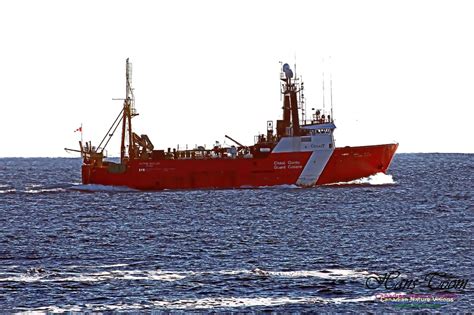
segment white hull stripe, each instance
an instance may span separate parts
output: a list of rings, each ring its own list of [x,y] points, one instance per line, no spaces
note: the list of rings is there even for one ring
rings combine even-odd
[[[298,179],[296,184],[300,186],[304,186],[306,187],[315,185],[325,167],[331,156],[334,150],[335,149],[328,149],[324,150],[315,150],[311,155],[303,170]]]

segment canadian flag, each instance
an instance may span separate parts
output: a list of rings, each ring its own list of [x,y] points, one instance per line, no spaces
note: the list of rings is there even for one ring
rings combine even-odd
[[[73,131],[76,132],[82,132],[82,126],[81,126],[75,130]]]

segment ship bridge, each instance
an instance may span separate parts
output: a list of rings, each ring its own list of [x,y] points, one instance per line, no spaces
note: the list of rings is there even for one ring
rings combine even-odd
[[[332,123],[328,123],[310,124],[301,126],[301,129],[308,130],[333,130],[336,128],[335,124],[331,122]]]

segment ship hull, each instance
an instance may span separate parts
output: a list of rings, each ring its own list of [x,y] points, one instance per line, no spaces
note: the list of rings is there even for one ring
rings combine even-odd
[[[82,178],[83,184],[93,184],[123,186],[141,190],[186,189],[218,189],[241,188],[283,185],[314,186],[348,181],[372,175],[380,172],[385,173],[390,165],[398,144],[386,144],[382,145],[335,148],[330,153],[329,158],[325,164],[321,166],[322,171],[310,184],[303,184],[301,178],[303,173],[308,173],[308,164],[313,162],[312,151],[300,152],[273,152],[264,158],[242,158],[155,160],[142,161],[138,160],[131,161],[126,165],[121,165],[105,162],[100,166],[84,163],[82,167]]]
[[[336,148],[333,153],[317,182],[317,185],[321,185],[342,182],[346,182],[376,174],[377,173],[386,173],[392,161],[394,155],[398,147],[398,144],[386,144],[382,145],[366,146]]]

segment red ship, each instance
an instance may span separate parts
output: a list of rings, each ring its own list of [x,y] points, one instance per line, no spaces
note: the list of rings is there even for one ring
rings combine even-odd
[[[244,145],[226,135],[235,145],[227,147],[216,145],[211,149],[200,146],[190,150],[170,149],[157,151],[147,135],[139,135],[132,131],[132,119],[136,115],[133,90],[131,86],[131,63],[126,59],[126,95],[121,111],[99,145],[95,148],[89,143],[80,143],[80,151],[83,159],[82,170],[82,184],[93,184],[123,186],[143,190],[184,189],[216,189],[256,187],[282,185],[295,185],[304,187],[350,181],[387,171],[397,148],[398,143],[352,147],[335,147],[333,134],[336,127],[332,115],[322,111],[317,109],[309,120],[305,119],[303,90],[304,85],[299,78],[293,78],[293,73],[288,64],[284,64],[280,75],[283,104],[283,112],[282,119],[276,121],[276,129],[272,121],[267,121],[267,133],[256,136],[254,145]],[[105,160],[104,151],[112,136],[121,125],[121,150],[120,163]],[[300,121],[300,111],[304,119]]]

